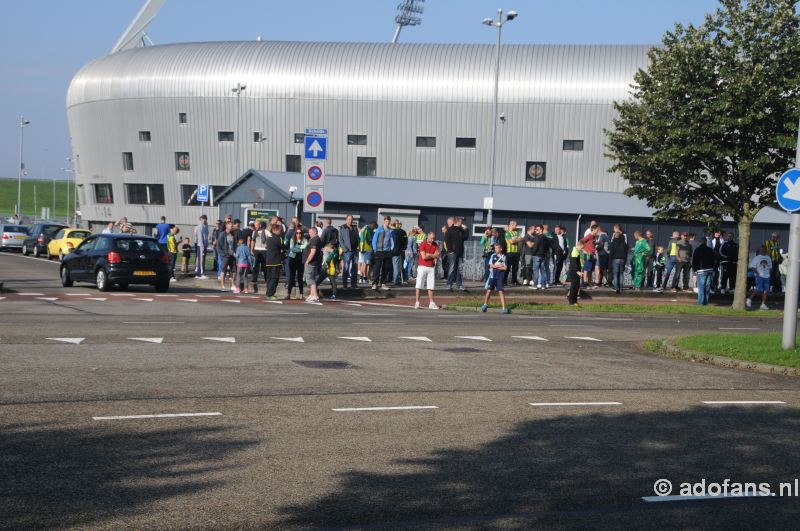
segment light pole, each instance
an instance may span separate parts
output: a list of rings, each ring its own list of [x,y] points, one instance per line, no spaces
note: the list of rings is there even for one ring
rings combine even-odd
[[[234,134],[235,150],[234,163],[233,165],[234,169],[232,179],[233,181],[239,177],[238,168],[239,161],[238,159],[239,155],[240,125],[240,101],[241,93],[246,89],[246,85],[237,82],[237,86],[232,88],[232,92],[236,93],[237,100],[236,123],[236,129]]]
[[[29,125],[30,121],[26,120],[21,114],[19,124],[19,157],[18,180],[18,188],[16,212],[17,217],[21,220],[22,216],[21,201],[21,183],[24,170],[23,154],[24,134],[24,126]]]
[[[485,18],[482,24],[497,28],[494,91],[492,118],[493,120],[493,126],[491,156],[491,168],[489,192],[490,201],[487,218],[487,225],[491,226],[493,222],[493,201],[494,197],[493,193],[496,169],[496,155],[497,133],[498,119],[499,121],[498,110],[499,75],[500,67],[500,52],[502,28],[506,23],[515,19],[519,14],[514,11],[509,11],[504,18],[502,9],[498,9],[497,21],[491,18]]]
[[[72,168],[61,168],[65,175],[66,183],[66,206],[67,224],[71,224],[72,213],[74,210],[74,204],[70,208],[70,193],[71,183],[69,175],[75,173],[74,167]],[[66,157],[66,161],[72,164],[74,160],[70,157]]]

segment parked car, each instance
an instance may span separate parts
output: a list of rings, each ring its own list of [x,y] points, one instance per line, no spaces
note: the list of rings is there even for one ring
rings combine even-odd
[[[70,253],[85,239],[93,233],[89,230],[85,229],[76,229],[62,229],[49,241],[47,248],[47,258],[50,259],[55,256],[58,256],[59,260],[63,262],[63,257]]]
[[[170,283],[169,259],[167,253],[162,250],[156,239],[148,236],[125,234],[102,234],[89,236],[69,254],[64,257],[60,269],[61,282],[64,287],[71,287],[74,282],[87,282],[94,283],[100,291],[108,291],[115,285],[123,289],[132,284],[146,284],[154,286],[159,293],[168,291]]]
[[[47,247],[51,239],[62,229],[68,228],[66,225],[60,224],[41,222],[33,224],[28,231],[26,238],[22,241],[22,253],[26,256],[32,253],[34,257],[44,256],[47,252]]]
[[[19,250],[22,248],[24,240],[28,235],[28,230],[26,226],[15,224],[4,224],[0,226],[0,250],[8,250],[12,249]]]

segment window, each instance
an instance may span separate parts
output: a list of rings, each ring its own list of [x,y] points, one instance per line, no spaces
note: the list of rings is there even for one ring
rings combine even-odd
[[[97,244],[99,239],[106,239],[108,238],[91,237],[85,240],[77,247],[83,252],[89,252],[93,250]]]
[[[53,239],[58,240],[63,238],[64,237],[64,233],[65,231],[63,229],[57,233],[54,237]]]
[[[546,181],[546,162],[536,161],[526,161],[526,172],[525,181]]]
[[[151,142],[151,132],[149,131],[139,131],[139,141],[142,142]]]
[[[305,138],[305,134],[301,133],[295,133],[294,136],[294,143],[299,144],[305,143],[304,142]]]
[[[264,139],[262,132],[253,132],[253,142],[259,143],[263,141]]]
[[[161,250],[157,242],[151,239],[142,239],[120,238],[114,240],[114,246],[115,250],[126,252],[145,252],[160,253]]]
[[[347,145],[367,145],[367,135],[347,135]]]
[[[226,188],[226,186],[210,186],[209,193],[209,201],[205,203],[197,202],[197,185],[181,185],[181,206],[216,206],[216,199]]]
[[[301,173],[301,155],[286,155],[286,172],[292,172]]]
[[[456,137],[456,148],[476,148],[476,138],[472,137]]]
[[[187,113],[183,112],[182,112],[178,114],[178,123],[181,124],[187,124],[188,122],[187,117]]]
[[[218,134],[218,141],[221,142],[233,142],[234,140],[234,132],[230,131],[219,131]]]
[[[176,152],[175,155],[176,170],[181,171],[190,171],[190,158],[188,152]]]
[[[113,195],[113,186],[109,183],[105,184],[93,184],[94,191],[95,201],[96,204],[114,204]]]
[[[357,176],[376,176],[376,157],[357,157]]]
[[[96,244],[93,250],[101,252],[109,251],[111,248],[111,243],[112,239],[109,237],[97,237],[95,240]]]
[[[125,184],[126,194],[128,204],[155,205],[164,205],[164,189],[162,184]]]
[[[123,168],[124,171],[134,171],[134,167],[133,158],[132,152],[122,152]]]
[[[418,136],[416,138],[416,147],[421,148],[436,148],[436,137]]]
[[[584,151],[584,140],[563,140],[563,151]]]

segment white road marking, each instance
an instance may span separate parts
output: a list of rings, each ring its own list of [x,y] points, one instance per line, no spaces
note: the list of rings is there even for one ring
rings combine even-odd
[[[350,306],[361,307],[362,305],[358,303],[342,303],[345,305]]]
[[[455,338],[482,341],[491,342],[492,340],[483,336],[454,336]]]
[[[108,299],[106,298],[87,297],[83,300],[100,301],[105,301]]]
[[[532,406],[543,407],[550,407],[573,406],[598,406],[623,405],[619,402],[552,402],[548,403],[546,402],[544,403],[528,403]]]
[[[539,341],[548,341],[548,340],[539,336],[512,336],[512,338],[523,339]]]
[[[367,342],[371,342],[371,339],[368,337],[351,337],[346,336],[337,338],[342,339],[357,341]]]
[[[112,293],[111,296],[118,296],[133,297],[136,295],[129,293]]]
[[[268,300],[264,300],[265,303],[278,304],[283,304],[283,302],[281,301]]]
[[[84,338],[47,338],[45,339],[56,341],[68,343],[72,344],[76,344],[76,345],[81,343],[86,339]]]
[[[715,496],[710,495],[700,496],[685,496],[679,495],[657,496],[650,496],[642,497],[642,500],[646,502],[662,502],[687,501],[721,499],[752,498],[750,497],[767,497],[771,494],[748,493],[739,495],[730,494]]]
[[[351,408],[335,408],[331,411],[340,412],[370,411],[404,410],[411,410],[434,409],[438,409],[438,406],[392,406],[388,407],[373,407]]]
[[[198,293],[197,297],[206,298],[218,298],[221,296],[217,295],[199,294]]]
[[[271,337],[271,339],[281,340],[295,342],[304,343],[304,339],[301,337]]]
[[[361,316],[395,316],[398,315],[393,313],[377,312],[351,312],[351,315],[358,317]]]
[[[362,305],[380,306],[397,308],[401,305],[396,304],[382,303],[370,302],[362,301]]]
[[[761,401],[757,400],[732,400],[730,401],[703,401],[702,404],[713,405],[741,405],[774,404],[786,404],[782,401],[773,401],[765,400]]]
[[[402,322],[386,321],[364,321],[362,322],[353,322],[350,324],[357,325],[395,325],[402,326],[406,324]]]
[[[55,301],[59,300],[58,298],[54,297],[38,297],[36,298],[40,300],[51,301]]]
[[[571,339],[587,341],[600,342],[602,342],[602,340],[591,337],[585,336],[565,336],[566,339]]]
[[[129,321],[127,322],[123,322],[123,324],[155,324],[159,325],[176,324],[185,324],[185,322],[165,321]]]
[[[428,342],[432,342],[430,341],[432,340],[427,337],[423,336],[403,336],[399,338],[402,339],[406,339],[410,340]]]
[[[139,341],[144,342],[161,344],[163,342],[163,338],[157,337],[130,337],[129,340]]]
[[[116,416],[106,416],[92,417],[93,420],[115,420],[138,419],[163,418],[190,417],[217,416],[221,416],[222,412],[207,412],[205,413],[185,413],[163,414],[138,415]]]
[[[222,300],[222,302],[235,303],[239,303],[242,301],[238,300],[236,300],[224,299],[226,300]]]
[[[235,343],[236,341],[234,337],[205,337],[201,338],[203,339],[220,342]]]
[[[0,297],[0,300],[4,300],[7,298],[5,297]]]
[[[141,301],[146,302],[152,302],[155,300],[151,298],[134,298],[133,300]]]
[[[720,327],[719,330],[760,330],[760,328],[756,327]]]
[[[173,294],[156,294],[155,297],[177,297],[177,295]]]
[[[22,292],[21,293],[17,293],[17,295],[22,296],[44,296],[44,293],[23,292]]]
[[[317,305],[321,306],[324,305],[320,302],[315,302],[305,301],[305,304]]]
[[[89,296],[92,294],[88,293],[66,293],[63,295],[70,296]]]
[[[179,301],[196,303],[198,302],[198,299],[186,299],[180,298],[175,300]]]
[[[580,319],[590,320],[611,321],[632,321],[635,319],[631,318],[620,318],[600,317],[585,317]]]

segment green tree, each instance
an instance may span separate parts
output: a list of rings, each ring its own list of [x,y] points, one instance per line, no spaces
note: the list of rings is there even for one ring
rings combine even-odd
[[[617,172],[630,183],[625,193],[645,200],[654,211],[657,219],[678,219],[716,225],[725,219],[737,222],[740,245],[734,308],[743,309],[746,295],[745,284],[752,221],[761,208],[773,202],[776,178],[794,164],[800,109],[800,24],[795,7],[798,0],[720,0],[720,7],[698,26],[678,24],[664,36],[662,45],[649,50],[649,67],[636,73],[629,100],[614,103],[619,116],[613,122],[613,130],[606,130],[608,155],[614,162],[610,171]]]

